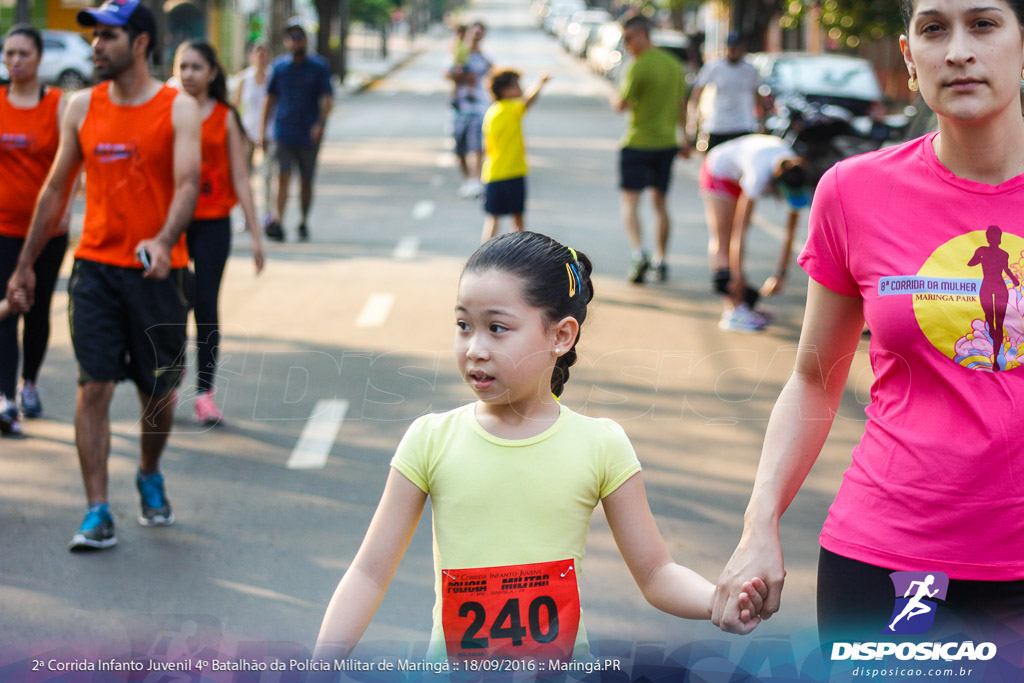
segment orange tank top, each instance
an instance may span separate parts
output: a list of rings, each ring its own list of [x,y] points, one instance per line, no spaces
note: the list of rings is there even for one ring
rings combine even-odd
[[[194,216],[197,219],[220,219],[228,216],[238,200],[233,187],[228,147],[228,121],[232,114],[228,106],[220,102],[215,102],[212,112],[207,116],[202,125],[201,175],[198,201]]]
[[[178,90],[165,86],[149,101],[137,106],[122,106],[112,102],[109,93],[110,82],[103,82],[92,89],[89,107],[79,132],[86,176],[86,209],[82,236],[74,257],[121,267],[143,268],[134,255],[138,242],[155,237],[164,225],[174,193],[174,132],[172,109]],[[184,234],[171,251],[171,267],[186,268],[189,259]]]
[[[17,108],[8,100],[8,86],[0,87],[0,235],[23,239],[27,234],[36,200],[57,152],[59,137],[57,113],[62,91],[48,87],[37,106],[27,109]]]

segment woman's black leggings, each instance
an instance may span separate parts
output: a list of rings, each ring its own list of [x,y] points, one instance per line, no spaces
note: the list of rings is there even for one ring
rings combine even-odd
[[[817,613],[819,637],[823,643],[839,641],[887,640],[881,633],[894,619],[895,587],[890,577],[892,570],[843,557],[822,548],[819,557],[817,588]],[[935,618],[935,625],[955,629],[988,628],[996,622],[1024,630],[1024,580],[1010,581],[983,581],[950,579],[946,600],[938,602]],[[928,572],[928,566],[922,566],[919,571]]]
[[[220,338],[218,305],[220,287],[231,244],[231,232],[230,219],[226,217],[221,219],[194,220],[187,230],[186,239],[190,257],[194,263],[195,275],[195,293],[194,314],[197,331],[197,387],[199,394],[212,390],[216,371]]]
[[[52,296],[68,242],[67,234],[52,237],[44,248],[34,266],[36,281],[33,306],[29,312],[20,316],[11,316],[0,322],[0,393],[11,399],[15,397],[21,348],[25,352],[21,378],[28,382],[36,382],[46,353],[50,332],[50,309]],[[15,268],[24,240],[0,235],[0,298],[6,297],[7,283]],[[22,344],[19,350],[18,337],[18,319],[23,317]]]

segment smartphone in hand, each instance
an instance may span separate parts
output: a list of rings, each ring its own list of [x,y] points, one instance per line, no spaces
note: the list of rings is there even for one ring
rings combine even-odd
[[[151,262],[149,254],[147,250],[143,247],[139,247],[136,252],[136,257],[139,262],[143,265],[145,271],[149,271],[151,267]]]

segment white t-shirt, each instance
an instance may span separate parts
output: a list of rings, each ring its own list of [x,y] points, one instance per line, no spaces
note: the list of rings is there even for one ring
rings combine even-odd
[[[248,67],[238,74],[237,81],[240,92],[240,114],[242,123],[249,138],[253,140],[258,138],[258,132],[261,121],[263,105],[270,79],[269,68],[265,76],[265,80],[262,85],[257,83],[255,79],[255,67]],[[271,126],[269,122],[264,136],[267,140],[271,139]]]
[[[757,122],[754,113],[755,95],[760,83],[760,78],[754,66],[744,60],[733,64],[723,58],[707,63],[699,72],[696,83],[697,87],[714,86],[714,98],[709,118],[703,125],[704,130],[713,134],[727,134],[755,130]]]
[[[707,170],[713,177],[725,179],[738,183],[748,197],[757,198],[764,194],[771,181],[773,170],[780,160],[796,156],[794,151],[780,138],[770,135],[752,134],[740,137],[715,146],[706,157]]]

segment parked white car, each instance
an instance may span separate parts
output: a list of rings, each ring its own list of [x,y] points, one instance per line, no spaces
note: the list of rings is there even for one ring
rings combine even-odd
[[[601,26],[596,37],[588,51],[587,59],[591,69],[594,73],[607,77],[613,80],[624,57],[624,50],[622,44],[622,29],[620,23],[612,21]]]
[[[555,0],[549,8],[549,11],[543,20],[543,27],[545,31],[554,35],[556,32],[556,27],[559,22],[566,22],[571,16],[577,12],[586,9],[583,0]]]
[[[90,84],[93,76],[92,47],[79,33],[68,31],[44,30],[42,34],[44,47],[38,74],[41,81],[69,90],[79,89]],[[0,80],[8,81],[10,76],[6,67],[0,62]]]
[[[576,13],[572,16],[561,39],[563,46],[572,54],[578,57],[585,57],[590,44],[596,37],[599,27],[605,23],[612,20],[611,14],[604,10],[587,10]]]

